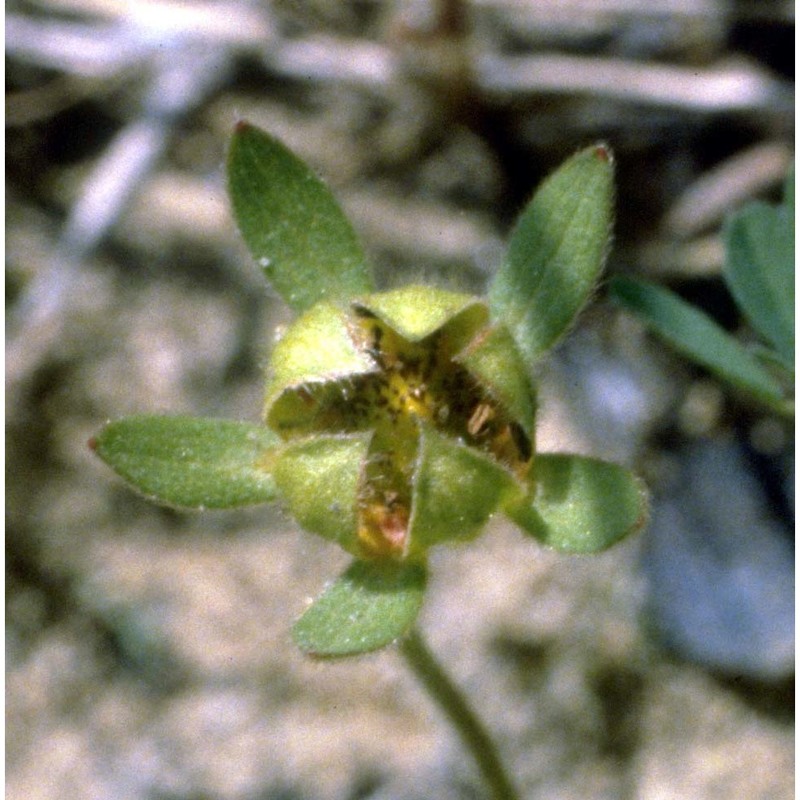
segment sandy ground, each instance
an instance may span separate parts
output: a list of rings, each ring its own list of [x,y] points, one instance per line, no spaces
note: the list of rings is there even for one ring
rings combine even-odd
[[[616,150],[619,192],[616,243],[608,269],[642,273],[677,286],[733,328],[740,323],[719,282],[721,216],[748,197],[774,198],[792,154],[791,5],[725,15],[711,6],[685,13],[647,4],[473,2],[470,33],[429,25],[426,3],[141,4],[139,16],[87,2],[9,5],[7,216],[7,796],[12,800],[389,800],[484,797],[458,741],[392,651],[332,664],[307,662],[289,642],[290,623],[349,559],[334,547],[301,531],[276,508],[196,515],[155,508],[131,493],[92,457],[85,443],[107,419],[141,410],[258,420],[262,364],[286,310],[250,263],[227,211],[223,174],[225,143],[235,119],[245,117],[280,135],[326,177],[355,221],[385,287],[423,278],[478,293],[494,267],[510,222],[538,180],[577,147],[602,138]],[[476,543],[436,551],[421,627],[493,732],[525,798],[548,800],[784,800],[794,794],[793,664],[783,588],[794,577],[780,544],[790,522],[766,488],[752,517],[779,529],[775,573],[765,557],[726,554],[731,572],[746,558],[746,590],[756,578],[781,597],[751,591],[728,598],[753,625],[777,628],[755,641],[744,623],[732,627],[721,656],[712,615],[702,653],[662,634],[659,603],[646,555],[655,552],[650,530],[594,558],[568,558],[544,550],[499,518]],[[540,450],[578,450],[637,467],[651,485],[657,510],[678,502],[696,448],[712,443],[748,449],[747,474],[724,472],[725,492],[773,485],[785,500],[793,471],[792,429],[671,354],[605,300],[603,291],[541,375]],[[675,566],[674,593],[687,606],[718,607],[713,585],[695,596]],[[715,524],[722,530],[742,523],[720,508]]]

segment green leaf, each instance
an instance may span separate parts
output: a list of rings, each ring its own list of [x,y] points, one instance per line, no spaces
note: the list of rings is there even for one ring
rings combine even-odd
[[[783,203],[793,220],[794,219],[795,205],[795,169],[793,165],[787,174],[784,184],[783,195],[782,199]]]
[[[775,349],[788,369],[792,369],[794,362],[794,315],[795,311],[794,270],[794,216],[786,206],[773,206],[755,201],[727,220],[724,229],[726,252],[724,276],[734,298],[753,326]]]
[[[355,655],[376,650],[389,644],[406,633],[416,620],[423,600],[427,574],[424,564],[417,562],[377,562],[355,561],[312,605],[293,627],[293,637],[298,646],[307,653],[320,657],[331,657]]]
[[[567,329],[596,286],[608,248],[612,219],[613,191],[613,160],[607,148],[597,144],[580,152],[565,162],[555,173],[545,180],[521,215],[511,236],[507,255],[490,288],[489,299],[493,317],[507,326],[529,366],[538,360]]]
[[[683,354],[706,367],[731,384],[752,394],[768,404],[778,407],[783,403],[783,393],[780,385],[738,341],[727,333],[709,317],[668,290],[644,282],[616,276],[610,283],[611,296],[642,319],[645,324]]]
[[[241,121],[234,131],[228,157],[229,192],[236,221],[250,252],[263,269],[267,277],[289,306],[298,311],[304,311],[320,300],[347,300],[353,296],[371,291],[373,283],[362,249],[350,224],[330,191],[303,162],[275,138],[247,123]]]
[[[281,496],[292,515],[303,528],[336,542],[354,556],[361,553],[357,535],[357,504],[359,487],[367,458],[370,434],[359,433],[347,435],[332,435],[316,434],[310,438],[291,442],[285,445],[277,459],[274,468],[275,481]]]
[[[604,550],[631,533],[643,527],[647,518],[647,494],[642,481],[627,470],[615,464],[581,456],[559,454],[537,455],[534,464],[534,485],[532,494],[523,501],[507,508],[505,512],[521,527],[547,546],[567,553],[590,553]]]
[[[111,468],[148,498],[167,505],[189,508],[230,508],[274,501],[277,493],[272,473],[274,449],[279,443],[279,438],[266,427],[234,421],[174,416],[139,415],[111,422],[90,442],[90,446]]]

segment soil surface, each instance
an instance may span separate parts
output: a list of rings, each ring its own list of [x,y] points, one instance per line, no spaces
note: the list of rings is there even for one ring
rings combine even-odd
[[[135,412],[185,413],[258,421],[265,361],[277,331],[291,316],[246,253],[229,214],[224,182],[225,142],[241,117],[277,134],[326,178],[362,236],[383,288],[421,280],[480,294],[498,263],[511,223],[539,180],[579,147],[605,140],[617,164],[617,222],[608,272],[644,275],[676,289],[746,340],[750,334],[720,281],[722,217],[749,199],[776,200],[793,155],[793,4],[474,0],[470,2],[277,2],[144,0],[130,7],[84,0],[15,1],[7,5],[7,573],[6,796],[12,800],[459,800],[486,796],[460,744],[393,651],[329,664],[306,661],[291,643],[288,629],[312,597],[349,562],[343,551],[299,529],[278,507],[196,515],[154,507],[128,490],[92,455],[86,443],[105,421]],[[653,494],[652,524],[643,533],[596,557],[569,557],[546,551],[499,517],[473,544],[437,549],[420,626],[496,738],[524,798],[546,800],[788,800],[794,794],[793,428],[671,352],[606,299],[603,288],[540,373],[538,450],[580,452],[625,463],[643,474]]]

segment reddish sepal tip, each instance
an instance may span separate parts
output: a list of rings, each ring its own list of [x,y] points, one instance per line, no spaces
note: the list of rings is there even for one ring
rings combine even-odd
[[[611,155],[610,151],[608,147],[604,145],[597,145],[595,148],[595,154],[601,161],[608,162],[611,160]]]

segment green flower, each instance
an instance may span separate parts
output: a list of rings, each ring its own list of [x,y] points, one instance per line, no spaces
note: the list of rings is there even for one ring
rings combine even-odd
[[[524,479],[531,464],[534,412],[532,394],[522,361],[505,328],[490,328],[488,307],[472,297],[413,285],[400,290],[363,297],[344,309],[325,302],[315,305],[290,328],[275,348],[267,387],[265,420],[286,443],[274,472],[279,492],[302,526],[334,540],[358,558],[406,560],[423,558],[429,546],[443,541],[468,539],[478,534],[490,515],[504,502],[524,494]]]
[[[578,153],[545,182],[522,215],[511,238],[508,254],[485,299],[416,285],[376,294],[359,242],[328,189],[282,144],[248,124],[238,125],[229,155],[229,184],[234,213],[247,245],[273,285],[300,315],[274,347],[268,371],[263,426],[219,420],[140,416],[109,423],[91,445],[118,474],[155,501],[182,507],[223,508],[279,500],[305,529],[338,543],[356,559],[294,625],[295,640],[306,652],[333,657],[380,648],[407,632],[419,612],[426,581],[426,555],[430,546],[477,537],[492,514],[503,512],[544,544],[571,553],[602,550],[643,524],[646,516],[645,492],[639,480],[619,466],[578,456],[534,454],[535,395],[530,380],[533,365],[567,328],[597,283],[610,231],[613,166],[608,151],[600,145]]]

